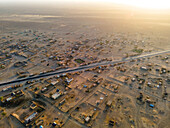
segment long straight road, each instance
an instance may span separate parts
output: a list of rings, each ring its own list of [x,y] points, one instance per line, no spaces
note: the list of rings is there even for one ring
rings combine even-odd
[[[96,63],[84,66],[77,67],[73,68],[63,69],[52,72],[42,74],[38,74],[40,75],[25,78],[19,79],[14,80],[5,82],[4,83],[0,83],[0,87],[1,86],[12,84],[16,84],[20,82],[28,81],[29,80],[33,80],[46,77],[57,75],[60,75],[66,73],[76,72],[81,71],[88,69],[94,68],[95,67],[104,65],[115,64],[119,63],[126,62],[137,59],[141,59],[142,58],[154,56],[163,54],[170,53],[170,50],[166,50],[168,51],[163,51],[151,53],[137,56],[124,59],[120,60],[110,61],[105,61],[98,63]]]

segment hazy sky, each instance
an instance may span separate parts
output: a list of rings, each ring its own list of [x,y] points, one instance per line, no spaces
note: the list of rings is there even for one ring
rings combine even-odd
[[[170,0],[0,0],[0,3],[23,3],[27,2],[32,3],[47,3],[58,2],[63,3],[63,2],[76,3],[85,2],[87,3],[90,2],[88,3],[99,2],[97,3],[101,2],[105,2],[105,3],[109,2],[114,3],[118,3],[132,5],[140,7],[151,8],[170,8]]]

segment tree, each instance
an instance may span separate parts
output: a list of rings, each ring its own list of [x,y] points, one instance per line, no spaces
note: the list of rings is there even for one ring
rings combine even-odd
[[[6,115],[6,112],[2,112],[1,115],[4,116]]]
[[[0,99],[1,102],[3,100],[3,96],[1,96]]]

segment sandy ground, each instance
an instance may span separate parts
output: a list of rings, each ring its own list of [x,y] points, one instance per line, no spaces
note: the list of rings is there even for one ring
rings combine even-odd
[[[47,7],[41,6],[10,6],[0,5],[0,46],[2,46],[1,51],[6,52],[11,52],[9,47],[4,46],[3,37],[13,40],[11,44],[15,45],[21,41],[18,39],[27,40],[31,40],[36,37],[40,38],[35,41],[33,40],[30,44],[26,43],[20,44],[25,46],[30,50],[23,53],[30,56],[26,58],[13,55],[11,60],[7,63],[7,68],[0,71],[0,83],[9,80],[17,79],[16,72],[21,71],[26,71],[30,73],[38,73],[57,68],[57,61],[50,60],[46,55],[59,55],[66,59],[66,55],[71,54],[75,58],[80,58],[90,63],[92,57],[96,58],[96,60],[107,58],[114,60],[120,59],[135,54],[134,49],[136,48],[143,49],[143,53],[146,53],[159,51],[170,50],[170,10],[162,11],[142,10],[134,8],[130,8],[121,6],[109,6],[93,8],[94,7],[84,8],[79,7],[73,8],[46,6]],[[136,94],[133,90],[129,91],[129,87],[120,87],[121,93],[113,98],[116,102],[120,94],[120,96],[125,104],[119,109],[119,102],[113,107],[117,108],[108,112],[117,117],[117,120],[124,122],[120,127],[132,127],[129,122],[133,123],[134,119],[137,123],[136,128],[150,127],[159,128],[166,128],[169,117],[169,113],[162,118],[161,122],[157,123],[157,117],[152,116],[153,114],[148,115],[142,107],[136,104]],[[129,76],[129,75],[133,76],[135,71],[131,62],[124,66],[134,70],[126,73],[128,74],[122,73],[113,74],[118,70],[114,69],[108,72],[110,79],[114,78],[121,81],[123,74]],[[108,114],[103,112],[92,126],[96,128],[103,127],[107,127],[108,121],[101,124],[101,121],[105,121],[104,117],[107,119],[113,118]],[[24,60],[28,62],[28,66],[23,68],[12,66],[18,61],[24,61]],[[75,127],[81,127],[81,124],[76,123],[74,120],[68,120],[68,123],[64,127],[68,128],[71,124]],[[7,122],[3,122],[0,127],[5,124],[5,127],[13,127],[9,124],[16,121],[11,116]],[[74,53],[65,53],[71,48],[77,47],[76,45],[80,46],[79,50]],[[49,45],[49,42],[45,40],[49,38],[58,40],[53,45]],[[86,101],[93,105],[95,95],[91,95],[93,96]],[[70,67],[79,66],[72,59]],[[130,113],[135,119],[124,116],[126,113]],[[26,36],[24,32],[29,30],[33,31]],[[149,117],[150,119],[154,118],[156,123],[150,122]],[[90,77],[86,74],[81,78],[85,80],[85,76]],[[141,66],[146,63],[143,62],[137,65]],[[104,72],[102,75],[103,78],[107,76]],[[163,65],[168,68],[169,67],[168,63]],[[21,127],[18,122],[15,127]],[[48,61],[50,66],[46,66]],[[101,86],[99,90],[104,90]],[[156,58],[153,63],[157,62]],[[96,73],[92,72],[92,76]],[[140,117],[136,116],[140,113]],[[161,66],[162,61],[159,61]],[[129,92],[128,96],[125,94]],[[78,76],[77,79],[81,80]],[[19,49],[17,52],[21,52]],[[116,77],[117,74],[120,77]],[[112,98],[111,94],[109,98]],[[118,116],[114,114],[120,114]],[[35,33],[31,33],[35,31]]]
[[[120,6],[105,8],[101,8],[93,9],[95,8],[85,9],[81,9],[81,6],[71,10],[69,8],[65,9],[66,8],[50,7],[29,7],[25,8],[21,6],[17,7],[9,6],[10,7],[2,6],[1,8],[0,21],[1,25],[0,26],[0,32],[2,33],[28,29],[41,30],[47,32],[52,31],[50,32],[55,32],[60,36],[68,38],[66,39],[83,37],[88,38],[99,38],[99,36],[105,36],[115,34],[119,34],[128,36],[128,38],[133,38],[134,41],[140,39],[152,44],[152,46],[161,49],[167,49],[170,47],[169,43],[170,23],[169,25],[170,20],[169,11],[161,11],[143,10],[132,8],[125,8]],[[64,35],[69,32],[71,34]]]

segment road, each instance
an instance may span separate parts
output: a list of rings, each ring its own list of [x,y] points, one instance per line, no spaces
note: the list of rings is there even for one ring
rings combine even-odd
[[[38,74],[40,75],[25,78],[19,79],[14,80],[5,82],[4,83],[0,83],[0,87],[1,86],[12,84],[15,84],[26,81],[31,80],[33,80],[46,77],[50,76],[59,75],[66,73],[76,72],[81,71],[88,69],[94,68],[95,67],[104,65],[115,64],[119,63],[126,62],[137,59],[141,59],[142,58],[154,56],[163,54],[170,53],[170,50],[166,50],[168,51],[153,52],[155,53],[146,54],[137,56],[124,59],[120,60],[109,61],[99,62],[101,63],[96,63],[84,66],[77,67],[73,68],[63,69],[52,72],[42,74]]]

